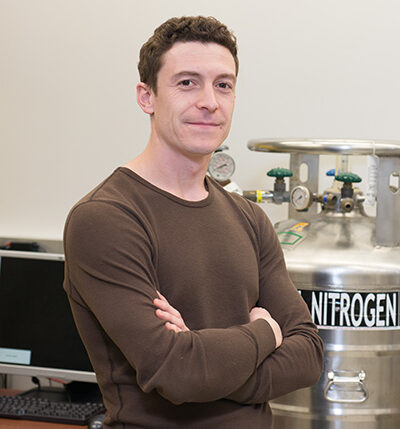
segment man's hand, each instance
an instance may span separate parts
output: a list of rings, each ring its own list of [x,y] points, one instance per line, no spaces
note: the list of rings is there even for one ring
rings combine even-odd
[[[177,310],[169,304],[166,298],[157,291],[160,298],[156,298],[153,302],[157,308],[155,312],[157,317],[161,319],[166,321],[165,326],[167,329],[172,330],[176,332],[182,332],[189,331],[181,315],[178,310]]]
[[[267,310],[261,307],[254,307],[250,312],[250,321],[253,321],[259,319],[265,319],[270,325],[274,333],[276,342],[276,348],[277,348],[281,345],[282,341],[282,333],[280,327],[276,321],[275,321]]]

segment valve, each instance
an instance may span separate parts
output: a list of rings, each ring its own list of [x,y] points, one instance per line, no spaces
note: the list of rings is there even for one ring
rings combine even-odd
[[[358,183],[362,181],[361,177],[356,174],[349,172],[344,172],[346,173],[341,173],[334,177],[338,182],[343,182],[343,186],[341,189],[341,194],[340,207],[343,212],[350,212],[354,207],[354,197],[353,199],[354,192],[353,183]]]
[[[267,176],[271,177],[275,177],[274,188],[274,192],[278,193],[284,193],[286,190],[285,178],[293,176],[293,174],[291,170],[285,168],[281,168],[277,167],[279,168],[274,168],[267,172]]]
[[[271,177],[275,177],[274,187],[273,194],[273,199],[275,203],[280,204],[283,202],[289,202],[289,194],[286,190],[285,178],[293,176],[292,171],[288,169],[277,167],[279,168],[274,168],[267,172],[267,176]]]
[[[271,201],[277,204],[281,204],[284,202],[289,202],[289,192],[286,191],[285,177],[290,177],[294,175],[291,170],[283,168],[274,168],[267,172],[267,176],[271,177],[275,177],[274,187],[274,191],[265,191],[261,190],[251,191],[243,191],[243,196],[248,199],[255,202],[260,203],[266,201]]]

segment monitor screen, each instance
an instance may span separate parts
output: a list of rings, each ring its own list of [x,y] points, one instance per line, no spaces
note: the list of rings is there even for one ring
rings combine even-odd
[[[96,378],[85,349],[75,326],[67,297],[62,286],[64,274],[64,261],[59,259],[47,259],[44,253],[36,255],[30,252],[23,256],[24,252],[18,252],[18,257],[12,256],[3,251],[0,258],[0,373],[4,373],[48,377],[58,377],[66,380],[77,381],[96,382]]]

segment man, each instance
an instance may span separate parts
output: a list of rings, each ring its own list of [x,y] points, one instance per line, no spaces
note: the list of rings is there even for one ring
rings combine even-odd
[[[320,375],[323,357],[321,341],[304,303],[288,277],[279,243],[272,227],[261,208],[237,195],[229,193],[205,175],[210,157],[228,135],[233,111],[238,64],[235,38],[224,25],[213,18],[184,17],[170,19],[159,27],[141,50],[139,68],[141,81],[137,86],[137,100],[142,110],[150,116],[151,134],[144,152],[115,172],[74,207],[67,220],[65,234],[66,275],[65,285],[77,325],[94,367],[108,413],[105,428],[268,428],[272,425],[268,399],[317,382]]]

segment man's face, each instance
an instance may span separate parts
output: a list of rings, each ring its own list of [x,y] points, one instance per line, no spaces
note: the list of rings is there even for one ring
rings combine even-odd
[[[215,43],[185,42],[178,42],[163,55],[163,64],[158,74],[157,85],[157,96],[151,91],[153,133],[158,142],[187,156],[210,154],[221,145],[229,133],[235,100],[235,62],[228,49]]]

